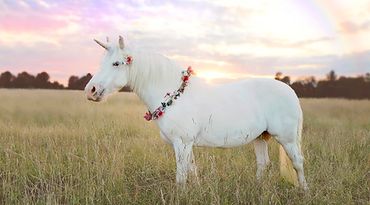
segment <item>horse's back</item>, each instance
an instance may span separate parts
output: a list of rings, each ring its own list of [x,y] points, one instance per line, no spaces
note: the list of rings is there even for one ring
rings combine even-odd
[[[220,85],[212,88],[218,93],[218,95],[227,97],[231,95],[237,95],[242,97],[246,100],[251,104],[255,103],[260,106],[266,106],[268,107],[273,104],[275,105],[272,109],[278,108],[275,106],[284,106],[295,107],[299,106],[299,101],[297,96],[292,88],[286,84],[280,81],[274,79],[258,78],[250,78],[248,79],[242,80],[230,83]]]
[[[242,80],[233,82],[220,85],[220,88],[224,87],[228,89],[233,88],[239,87],[245,91],[250,92],[248,93],[256,94],[256,97],[270,97],[274,98],[276,96],[283,96],[291,98],[297,99],[293,89],[291,89],[291,87],[284,83],[280,81],[274,79],[260,78],[250,78]]]

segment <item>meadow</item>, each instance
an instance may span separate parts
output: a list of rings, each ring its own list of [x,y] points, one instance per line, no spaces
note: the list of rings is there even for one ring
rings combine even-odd
[[[133,93],[119,93],[100,104],[88,102],[82,91],[32,90],[12,90],[0,89],[0,204],[7,204],[370,204],[370,100],[318,99],[301,99],[304,115],[303,142],[302,146],[305,158],[305,170],[310,189],[309,193],[305,193],[281,179],[279,175],[278,150],[275,142],[270,139],[270,157],[272,162],[261,183],[255,180],[256,163],[252,144],[232,149],[202,148],[195,148],[200,185],[190,180],[185,190],[179,189],[175,183],[175,159],[171,146],[162,141],[155,123],[146,121],[142,118],[146,108]]]

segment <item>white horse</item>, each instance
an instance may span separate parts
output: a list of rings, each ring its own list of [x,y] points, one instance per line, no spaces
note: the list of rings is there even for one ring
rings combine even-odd
[[[146,117],[154,120],[160,130],[160,135],[165,141],[173,146],[176,158],[176,182],[182,184],[186,183],[188,172],[196,173],[196,167],[192,150],[193,146],[222,147],[234,147],[253,142],[255,150],[257,165],[257,178],[259,179],[269,162],[267,143],[262,135],[273,136],[283,147],[289,157],[298,176],[299,185],[304,189],[308,188],[304,175],[303,158],[301,150],[302,114],[299,100],[294,92],[288,85],[273,79],[259,79],[255,78],[219,85],[210,84],[195,76],[188,76],[192,73],[184,72],[176,63],[161,55],[125,47],[122,37],[120,35],[118,45],[105,44],[95,40],[100,45],[107,50],[102,62],[100,70],[85,87],[85,91],[89,100],[100,101],[110,94],[119,90],[124,86],[130,86],[150,110]],[[178,91],[182,88],[183,92]]]

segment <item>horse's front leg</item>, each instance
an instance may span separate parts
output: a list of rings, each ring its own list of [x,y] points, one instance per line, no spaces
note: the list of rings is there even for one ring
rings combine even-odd
[[[176,159],[176,163],[177,167],[176,174],[176,182],[179,184],[184,184],[186,183],[188,171],[190,171],[191,166],[192,154],[192,149],[193,143],[185,143],[181,141],[183,140],[178,140],[173,143]]]

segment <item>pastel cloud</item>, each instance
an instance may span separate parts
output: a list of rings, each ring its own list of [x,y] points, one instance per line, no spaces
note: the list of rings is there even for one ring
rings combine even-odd
[[[342,22],[341,25],[342,31],[348,33],[356,33],[358,32],[370,30],[370,20],[369,20],[362,23],[358,23],[349,21]]]
[[[125,36],[131,45],[159,52],[169,56],[185,66],[189,64],[196,68],[208,71],[213,70],[232,73],[245,73],[251,75],[272,75],[277,71],[296,76],[312,74],[322,76],[332,68],[343,74],[354,75],[370,71],[370,42],[367,38],[370,34],[370,12],[364,8],[370,8],[370,3],[364,0],[352,1],[338,1],[337,5],[332,5],[329,0],[320,1],[320,6],[316,1],[292,0],[230,1],[224,0],[210,1],[184,1],[180,0],[172,1],[159,0],[151,1],[123,1],[81,0],[73,1],[21,0],[17,1],[5,0],[0,3],[0,71],[9,70],[15,72],[26,70],[34,73],[46,70],[56,79],[65,82],[70,74],[82,75],[88,72],[93,72],[97,69],[102,50],[91,42],[93,38],[105,39],[105,36],[116,37],[120,34]]]

